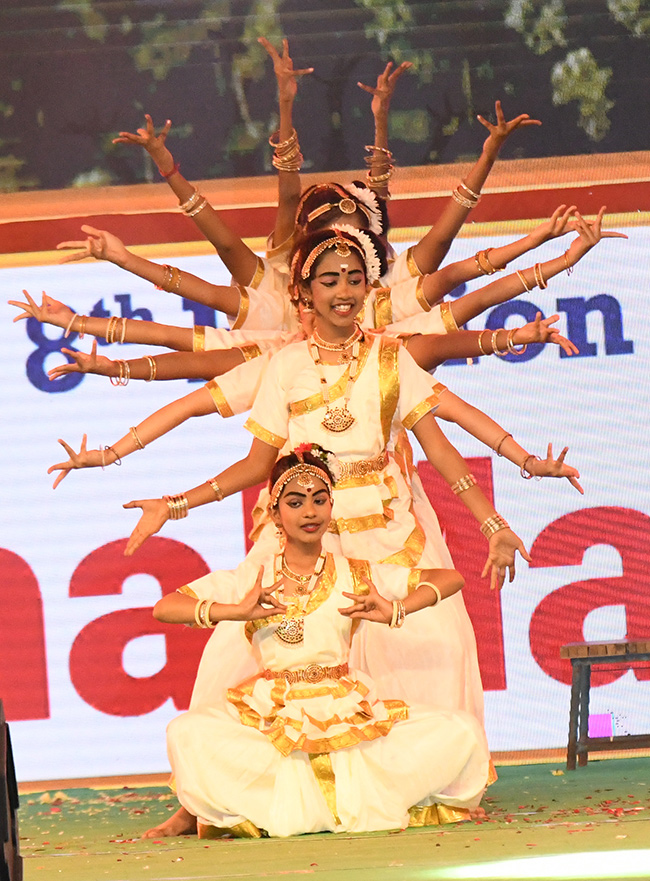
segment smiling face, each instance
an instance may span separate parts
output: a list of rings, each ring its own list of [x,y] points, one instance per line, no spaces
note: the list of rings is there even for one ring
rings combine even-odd
[[[342,257],[337,254],[335,249],[328,249],[317,261],[307,288],[313,302],[316,327],[323,338],[335,338],[341,334],[348,335],[356,317],[363,306],[366,293],[366,283],[365,268],[360,255],[351,248],[348,256]]]
[[[330,523],[332,506],[326,482],[313,475],[310,480],[311,486],[300,485],[302,477],[298,476],[289,481],[286,485],[275,508],[272,509],[272,517],[275,524],[282,527],[287,538],[287,546],[293,543],[306,544],[319,544]]]

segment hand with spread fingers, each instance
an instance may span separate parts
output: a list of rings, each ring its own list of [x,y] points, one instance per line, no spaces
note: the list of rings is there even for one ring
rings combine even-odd
[[[286,605],[282,604],[274,594],[282,583],[282,578],[270,587],[262,588],[262,581],[264,568],[260,567],[254,586],[234,608],[234,614],[231,620],[251,621],[268,617],[275,614],[284,614],[287,610]]]
[[[175,167],[173,157],[166,145],[166,139],[173,124],[168,118],[160,132],[156,133],[152,118],[149,114],[145,114],[146,127],[137,129],[136,133],[124,131],[120,132],[118,137],[113,139],[112,144],[124,144],[143,147],[153,160],[162,174],[168,173]]]
[[[393,612],[393,604],[380,595],[373,582],[362,576],[362,578],[368,588],[368,592],[361,595],[343,592],[343,595],[353,601],[351,606],[340,608],[339,612],[343,615],[355,619],[364,619],[384,624],[390,624]]]
[[[566,478],[573,487],[582,494],[585,492],[579,482],[580,474],[577,469],[565,463],[565,458],[569,448],[565,447],[556,459],[553,455],[552,444],[548,443],[547,454],[546,459],[540,459],[536,457],[530,457],[525,464],[527,473],[538,478],[545,477]]]
[[[529,234],[533,241],[533,247],[536,247],[548,241],[576,230],[572,220],[577,209],[576,205],[567,206],[563,203],[555,210],[550,218],[544,221]]]
[[[502,108],[501,102],[498,99],[495,103],[496,124],[492,123],[480,115],[476,115],[478,120],[489,131],[489,135],[483,146],[483,150],[489,156],[494,159],[502,146],[511,134],[516,129],[533,125],[538,126],[542,124],[540,120],[533,119],[527,114],[522,114],[509,121],[506,120]]]
[[[50,380],[56,380],[70,373],[89,373],[107,376],[111,376],[113,361],[106,357],[97,355],[97,341],[96,338],[93,342],[90,354],[75,350],[64,348],[61,349],[62,354],[72,357],[74,361],[59,365],[49,370],[48,375]]]
[[[578,236],[571,244],[566,253],[567,269],[573,266],[590,250],[604,238],[629,238],[625,234],[614,231],[601,229],[606,206],[602,206],[597,215],[592,221],[588,221],[576,210],[572,221],[573,231],[577,232]]]
[[[391,99],[398,81],[405,72],[413,67],[412,62],[404,61],[393,70],[393,62],[388,62],[383,72],[378,75],[376,86],[369,86],[359,82],[357,84],[361,89],[372,95],[371,110],[375,117],[381,114],[387,114],[390,106]]]
[[[505,527],[492,534],[489,539],[489,554],[482,573],[482,577],[490,576],[490,588],[500,590],[504,583],[507,571],[509,574],[509,582],[513,582],[515,575],[515,558],[517,550],[527,562],[532,561],[523,543],[511,529]]]
[[[60,259],[60,264],[78,261],[92,257],[98,260],[105,260],[122,267],[128,258],[129,253],[123,243],[118,237],[107,231],[97,229],[88,225],[82,225],[81,230],[88,235],[85,240],[65,241],[57,244],[57,250],[73,250],[77,252],[63,255]]]
[[[560,318],[559,313],[546,318],[542,318],[542,313],[537,311],[535,320],[516,330],[512,340],[515,345],[525,345],[532,343],[554,344],[559,346],[569,357],[575,354],[579,354],[579,350],[575,344],[560,334],[557,328],[553,326]]]
[[[169,507],[165,499],[149,499],[145,500],[133,500],[123,505],[124,508],[142,508],[142,513],[139,521],[129,538],[124,552],[125,556],[130,556],[151,536],[158,532],[170,517]]]
[[[314,68],[295,69],[289,53],[288,40],[283,38],[283,49],[281,55],[265,37],[259,37],[258,42],[266,51],[272,60],[278,85],[278,94],[280,102],[284,100],[292,102],[296,96],[298,84],[298,78],[312,73]]]
[[[105,451],[101,450],[87,450],[87,435],[84,433],[79,452],[75,452],[64,440],[60,439],[58,441],[69,455],[69,459],[66,462],[58,463],[49,467],[47,473],[50,474],[56,471],[60,472],[56,478],[53,485],[53,489],[56,489],[63,479],[68,475],[71,470],[93,467],[103,467],[107,464]]]
[[[23,289],[22,293],[26,298],[27,302],[11,300],[7,303],[25,311],[13,318],[14,323],[23,319],[34,318],[40,322],[63,328],[67,328],[75,313],[64,304],[50,297],[43,291],[40,307],[27,291]]]

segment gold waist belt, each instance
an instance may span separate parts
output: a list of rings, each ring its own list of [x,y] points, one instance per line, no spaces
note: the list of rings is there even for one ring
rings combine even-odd
[[[330,667],[326,667],[316,664],[312,664],[303,669],[275,671],[265,670],[262,675],[267,680],[283,679],[290,684],[294,684],[299,682],[316,683],[323,681],[325,679],[339,679],[348,674],[348,665],[346,664]]]
[[[389,459],[388,454],[385,450],[374,458],[340,463],[340,475],[337,482],[353,477],[363,477],[376,472],[382,471],[387,466]]]

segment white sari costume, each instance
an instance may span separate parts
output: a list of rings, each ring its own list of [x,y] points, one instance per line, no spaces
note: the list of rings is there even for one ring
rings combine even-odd
[[[334,486],[333,523],[323,542],[325,548],[355,559],[367,559],[395,566],[396,575],[401,568],[452,568],[453,564],[437,520],[417,476],[402,453],[403,428],[411,429],[422,416],[436,409],[439,393],[445,389],[418,367],[406,350],[394,338],[367,336],[360,349],[358,369],[348,406],[356,421],[348,430],[335,434],[321,425],[325,413],[320,375],[305,341],[289,345],[271,359],[246,427],[260,439],[280,449],[315,442],[337,454],[344,473]],[[383,627],[367,631],[355,645],[380,692],[428,708],[467,711],[483,722],[483,698],[474,633],[460,592],[443,603],[408,618],[397,634]],[[349,367],[323,364],[330,391],[330,402],[338,407],[344,394]],[[268,522],[250,553],[253,558],[278,545]]]
[[[190,710],[169,723],[168,750],[177,794],[182,805],[197,818],[203,838],[216,834],[213,827],[240,835],[258,837],[263,829],[274,837],[325,831],[359,832],[392,829],[456,819],[479,802],[491,771],[480,725],[470,713],[415,708],[379,689],[365,670],[356,666],[350,647],[367,633],[385,630],[390,638],[400,634],[384,625],[350,620],[337,611],[351,603],[341,592],[364,593],[368,589],[361,577],[371,578],[384,595],[405,594],[411,571],[391,566],[372,567],[366,562],[328,554],[323,571],[303,610],[304,640],[290,646],[275,635],[283,616],[277,614],[252,622],[220,622],[204,654]],[[237,604],[254,585],[259,565],[249,557],[233,572],[214,572],[180,589],[192,597]],[[208,650],[224,627],[246,647],[236,653],[218,655]],[[270,586],[278,579],[276,557],[264,558],[263,586]],[[202,690],[200,684],[214,679],[215,672],[222,684],[221,691]],[[409,615],[406,623],[422,614]]]

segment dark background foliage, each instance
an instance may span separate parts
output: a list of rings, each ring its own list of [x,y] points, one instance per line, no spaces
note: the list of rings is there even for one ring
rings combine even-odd
[[[119,129],[134,130],[148,111],[159,124],[169,117],[175,122],[170,145],[187,178],[261,175],[271,171],[267,139],[276,122],[276,89],[270,61],[255,40],[262,34],[278,44],[287,35],[295,66],[313,66],[316,72],[301,83],[294,116],[308,170],[325,171],[362,167],[363,146],[373,138],[369,98],[355,83],[372,83],[387,60],[412,60],[415,69],[401,80],[393,104],[390,142],[401,166],[448,162],[477,156],[484,136],[475,114],[491,115],[496,97],[502,99],[508,117],[524,111],[543,120],[543,127],[507,145],[504,156],[531,157],[647,149],[650,132],[650,11],[648,0],[304,0],[72,0],[20,3],[4,0],[0,12],[0,185],[1,190],[132,183],[155,178],[143,152],[110,144]]]

